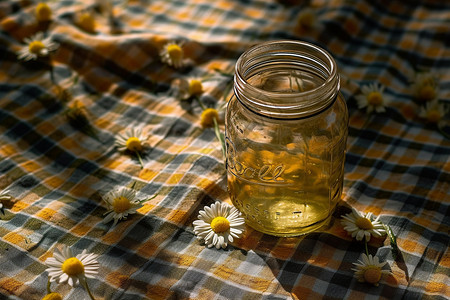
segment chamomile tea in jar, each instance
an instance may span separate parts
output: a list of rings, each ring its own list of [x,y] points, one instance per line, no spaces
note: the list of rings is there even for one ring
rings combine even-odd
[[[252,47],[242,54],[236,63],[234,82],[234,95],[229,101],[226,116],[227,177],[229,194],[233,203],[242,213],[248,225],[261,232],[278,236],[294,236],[308,233],[328,223],[334,209],[341,196],[343,184],[345,152],[348,129],[348,114],[346,104],[339,91],[340,85],[336,63],[328,52],[315,45],[300,41],[283,40],[263,43]]]

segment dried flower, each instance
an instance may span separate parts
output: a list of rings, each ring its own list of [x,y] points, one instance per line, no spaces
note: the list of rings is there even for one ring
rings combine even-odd
[[[56,250],[53,257],[49,257],[44,263],[48,266],[47,271],[49,272],[50,282],[56,281],[59,283],[63,283],[68,282],[71,287],[77,286],[79,282],[86,287],[86,278],[93,278],[97,273],[99,266],[97,259],[98,255],[94,254],[88,254],[86,249],[76,256],[73,255],[72,250],[65,245],[61,251],[57,249]]]
[[[103,221],[105,224],[109,222],[114,219],[113,227],[115,226],[119,220],[123,219],[125,220],[129,214],[133,214],[136,213],[136,210],[142,207],[142,201],[138,200],[136,196],[136,192],[132,189],[123,187],[121,188],[112,190],[106,194],[103,198],[107,205],[108,211],[103,215],[107,215]]]
[[[355,276],[359,282],[366,282],[378,286],[381,279],[383,275],[388,275],[393,274],[388,270],[382,270],[382,268],[387,262],[380,263],[378,257],[370,255],[362,254],[362,259],[355,263],[354,264],[356,268],[351,269],[355,272]]]
[[[379,220],[380,216],[373,220],[373,214],[370,212],[366,214],[360,212],[353,208],[352,207],[352,212],[343,216],[343,220],[340,221],[344,227],[344,229],[359,241],[361,241],[365,236],[365,241],[369,243],[371,236],[380,237],[386,234],[386,231],[383,225]]]
[[[161,49],[160,55],[162,62],[166,63],[166,64],[175,68],[180,68],[183,66],[184,52],[182,48],[182,44],[181,43],[173,42],[169,42],[164,45],[162,51]]]
[[[51,37],[44,38],[44,34],[42,32],[38,32],[37,34],[29,38],[25,38],[24,41],[28,44],[17,52],[18,58],[27,61],[31,60],[35,60],[40,57],[48,56],[50,52],[55,50],[58,48],[58,44],[54,43],[51,39]]]
[[[367,113],[371,114],[374,110],[376,113],[385,112],[385,107],[389,104],[390,100],[383,94],[385,88],[382,84],[379,87],[377,83],[373,83],[368,85],[362,86],[361,91],[362,89],[362,95],[358,95],[354,98],[356,98],[358,104],[358,108],[367,108]]]
[[[209,249],[214,246],[218,249],[227,247],[228,242],[233,242],[234,238],[239,238],[243,231],[245,222],[240,213],[236,208],[225,203],[216,202],[209,207],[205,205],[204,210],[199,211],[198,220],[193,222],[194,228],[194,232],[199,240],[203,240]]]
[[[204,109],[201,115],[201,121],[200,119],[201,126],[205,128],[214,126],[216,121],[218,121],[219,115],[217,110],[213,108],[207,108],[205,109]]]
[[[430,102],[427,102],[423,108],[422,106],[419,113],[419,117],[424,119],[429,123],[438,124],[445,115],[447,112],[447,110],[443,103],[442,105],[437,99]]]
[[[43,2],[37,4],[35,11],[35,15],[38,22],[46,22],[51,20],[52,16],[52,11],[48,4],[47,4]]]
[[[414,96],[419,102],[429,102],[434,100],[438,98],[439,89],[438,80],[436,75],[432,73],[428,72],[425,72],[416,74],[412,87]]]

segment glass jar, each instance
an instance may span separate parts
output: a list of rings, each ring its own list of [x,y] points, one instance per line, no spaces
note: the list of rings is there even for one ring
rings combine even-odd
[[[252,47],[241,55],[236,64],[234,83],[234,94],[228,104],[226,119],[227,172],[228,190],[233,204],[242,212],[248,225],[261,232],[278,236],[293,236],[308,233],[328,223],[332,213],[341,196],[343,183],[345,153],[348,128],[348,114],[345,101],[339,91],[340,85],[336,63],[330,54],[321,48],[309,43],[298,41],[283,40],[263,43]]]

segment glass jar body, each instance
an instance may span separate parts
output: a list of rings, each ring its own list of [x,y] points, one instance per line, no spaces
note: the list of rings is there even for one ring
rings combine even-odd
[[[273,114],[266,114],[252,107],[247,100],[252,94],[242,95],[235,87],[235,95],[230,99],[227,110],[226,123],[227,173],[228,189],[232,202],[243,214],[247,224],[257,230],[269,234],[279,236],[294,236],[310,232],[326,224],[341,196],[343,183],[344,167],[348,120],[346,103],[340,93],[332,93],[332,99],[320,99],[321,94],[314,95],[314,101],[328,102],[327,106],[310,113],[302,111],[301,116],[285,116],[282,108],[277,107],[278,100],[272,92],[287,94],[292,88],[292,70],[286,71],[284,66],[278,66],[267,72],[258,72],[258,77],[264,77],[263,81],[246,78],[245,82],[250,83],[264,93],[268,89],[261,89],[261,85],[255,82],[264,82],[264,86],[270,86],[270,90],[263,98],[270,103]],[[302,97],[302,92],[294,91],[294,97]],[[303,80],[301,71],[294,81]],[[289,88],[284,87],[281,82],[288,83]]]

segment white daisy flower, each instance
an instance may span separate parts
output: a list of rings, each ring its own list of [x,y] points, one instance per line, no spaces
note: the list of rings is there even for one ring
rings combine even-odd
[[[352,268],[353,271],[355,271],[355,276],[359,282],[367,282],[372,284],[378,286],[379,282],[384,275],[391,275],[392,273],[388,270],[382,270],[382,267],[387,263],[385,262],[380,263],[378,257],[373,257],[369,253],[368,257],[366,254],[362,254],[362,259],[357,262],[358,263],[353,263],[356,268]]]
[[[9,190],[3,190],[0,194],[0,201],[7,200],[11,199],[11,196],[9,194]],[[3,208],[3,204],[1,201],[0,203],[0,211],[4,214]]]
[[[196,97],[201,96],[204,92],[204,86],[201,79],[197,78],[192,78],[186,79],[182,78],[175,81],[175,85],[177,85],[178,89],[178,98],[181,100],[186,100],[192,97]]]
[[[128,130],[123,134],[118,134],[116,138],[115,143],[119,151],[130,151],[136,154],[138,158],[142,168],[143,168],[143,163],[140,154],[144,149],[144,141],[145,139],[140,129],[132,128]]]
[[[416,99],[421,102],[429,102],[437,99],[439,92],[438,78],[435,74],[428,72],[424,72],[420,73],[417,73],[412,84],[413,94]]]
[[[428,122],[431,123],[438,124],[445,115],[447,112],[447,110],[444,104],[438,102],[437,98],[436,100],[431,101],[426,103],[424,107],[421,107],[419,114],[419,117],[424,119]]]
[[[385,107],[390,103],[390,99],[383,94],[385,87],[382,85],[379,86],[376,82],[368,85],[362,86],[361,91],[362,89],[362,95],[355,96],[356,100],[357,100],[358,108],[367,108],[367,113],[370,113],[374,111],[377,113],[385,112],[386,111]]]
[[[56,249],[52,257],[47,258],[45,263],[48,267],[47,269],[50,278],[50,282],[64,283],[67,282],[70,286],[74,287],[81,283],[84,287],[86,284],[86,278],[94,278],[98,271],[99,265],[98,260],[97,262],[98,255],[89,253],[84,249],[81,254],[74,256],[71,249],[65,245],[62,250]]]
[[[204,240],[205,244],[210,248],[214,246],[218,249],[227,247],[228,242],[233,242],[234,238],[239,238],[243,231],[245,222],[240,213],[236,208],[225,203],[216,202],[209,207],[205,205],[204,210],[199,211],[198,220],[193,222],[194,228],[194,232],[197,236],[198,240]]]
[[[184,58],[184,52],[182,48],[182,44],[173,41],[166,43],[163,47],[163,48],[160,53],[161,61],[175,68],[181,68],[184,64],[183,60]]]
[[[356,240],[361,241],[365,236],[366,242],[369,242],[371,236],[380,237],[386,234],[386,231],[383,225],[379,220],[380,216],[373,220],[373,214],[370,212],[366,214],[360,212],[353,208],[352,207],[352,212],[343,216],[343,220],[341,222],[347,232],[351,234],[352,237],[356,237]]]
[[[133,214],[136,213],[136,210],[142,207],[141,201],[137,199],[135,190],[123,187],[121,188],[112,190],[106,194],[103,198],[107,205],[108,211],[103,215],[107,215],[106,216],[103,221],[105,224],[109,222],[114,219],[113,227],[115,226],[119,220],[123,219],[125,220],[129,214]]]
[[[18,58],[27,61],[31,60],[35,60],[40,57],[48,56],[50,52],[55,50],[58,48],[58,44],[57,44],[51,40],[51,37],[44,38],[44,34],[42,32],[38,32],[33,36],[29,38],[25,38],[24,41],[28,44],[17,52]]]

